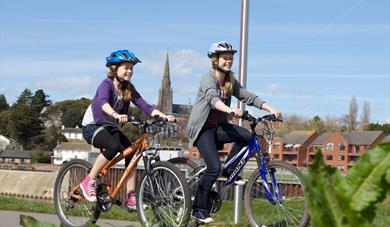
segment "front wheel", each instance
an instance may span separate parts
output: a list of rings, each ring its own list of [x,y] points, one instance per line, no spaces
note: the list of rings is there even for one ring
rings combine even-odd
[[[304,187],[302,178],[298,169],[290,164],[278,161],[270,161],[265,175],[266,181],[262,179],[259,168],[254,172],[249,179],[244,194],[244,203],[247,216],[252,226],[307,226],[310,218],[309,217],[307,205],[304,199]],[[268,187],[270,194],[267,194],[265,187]],[[272,179],[275,179],[276,184],[272,184]]]
[[[143,226],[152,226],[155,224],[159,224],[159,226],[186,226],[190,218],[191,206],[190,192],[185,179],[179,169],[169,162],[160,161],[152,164],[152,170],[151,177],[148,176],[146,172],[142,175],[138,182],[136,200],[137,198],[137,210],[139,219]]]
[[[96,222],[100,215],[100,211],[96,208],[96,204],[87,201],[84,197],[81,189],[79,185],[85,177],[89,174],[89,170],[93,167],[91,164],[83,160],[76,159],[70,161],[63,165],[58,174],[55,182],[54,191],[54,201],[56,212],[59,218],[64,225],[73,227],[86,226],[91,223],[96,223]]]

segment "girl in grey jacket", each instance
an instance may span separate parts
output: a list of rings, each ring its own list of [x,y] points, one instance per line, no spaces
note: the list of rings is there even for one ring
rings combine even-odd
[[[231,96],[235,96],[239,100],[247,104],[269,112],[275,114],[277,118],[281,117],[280,113],[268,104],[252,93],[243,88],[235,78],[231,70],[233,62],[233,56],[237,51],[233,49],[232,45],[226,42],[213,43],[208,52],[208,55],[211,61],[212,66],[211,71],[206,74],[202,79],[195,102],[190,115],[187,127],[190,147],[197,146],[200,153],[206,164],[207,169],[200,180],[193,206],[193,216],[200,221],[205,223],[209,223],[213,221],[209,213],[209,193],[220,172],[221,168],[218,152],[218,147],[226,143],[236,142],[229,154],[227,161],[235,155],[240,149],[250,141],[251,137],[251,133],[246,129],[228,122],[228,114],[233,112],[235,117],[241,117],[242,113],[240,109],[234,109],[230,107],[231,101]],[[222,174],[228,176],[232,170],[228,169]]]

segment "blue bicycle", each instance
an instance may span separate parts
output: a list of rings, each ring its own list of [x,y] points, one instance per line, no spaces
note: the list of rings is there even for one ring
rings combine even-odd
[[[252,134],[252,138],[249,144],[241,149],[229,162],[225,163],[222,169],[226,168],[238,162],[233,172],[226,180],[222,188],[213,187],[210,198],[210,212],[214,213],[218,211],[222,204],[222,199],[238,177],[250,158],[254,157],[258,167],[250,176],[246,181],[244,193],[244,206],[249,221],[252,226],[307,226],[310,220],[307,206],[304,200],[304,187],[302,177],[300,171],[292,165],[281,161],[276,161],[270,160],[268,149],[275,134],[272,124],[282,120],[276,119],[274,115],[267,115],[258,118],[251,116],[248,112],[244,112],[242,119],[249,122]],[[199,179],[207,168],[204,166],[199,166],[192,161],[186,158],[175,158],[168,161],[179,167],[186,175],[187,181],[190,187],[193,199],[198,185]],[[256,132],[256,129],[260,131],[259,136]]]

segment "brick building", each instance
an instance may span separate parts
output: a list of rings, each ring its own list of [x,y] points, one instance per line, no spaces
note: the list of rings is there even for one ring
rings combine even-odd
[[[373,147],[384,140],[385,136],[382,131],[352,131],[354,132],[344,133],[337,132],[329,133],[325,133],[319,136],[312,142],[308,148],[308,165],[312,164],[314,158],[317,151],[321,151],[324,157],[325,163],[340,170],[345,173],[349,171],[347,170],[352,167],[357,160],[369,149]]]
[[[314,131],[294,131],[289,133],[282,137],[276,137],[273,142],[271,146],[271,156],[273,160],[279,160],[287,162],[295,166],[306,166],[307,152],[307,148],[315,139],[318,135],[318,133]]]

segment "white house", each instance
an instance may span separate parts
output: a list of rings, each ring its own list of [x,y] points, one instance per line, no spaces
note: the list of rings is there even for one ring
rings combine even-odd
[[[92,163],[95,161],[97,156],[100,152],[99,150],[88,144],[83,142],[62,142],[53,149],[53,154],[52,158],[53,160],[53,164],[60,165],[67,161],[69,161],[73,159],[82,159]]]
[[[80,127],[79,129],[76,125],[76,128],[65,128],[63,125],[62,128],[61,133],[65,136],[68,141],[83,141],[82,130]]]

